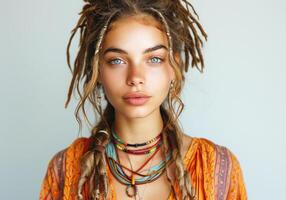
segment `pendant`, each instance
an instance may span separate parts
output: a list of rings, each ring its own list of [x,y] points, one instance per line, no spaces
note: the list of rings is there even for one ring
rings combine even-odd
[[[135,197],[133,196],[137,195],[137,187],[138,186],[129,184],[126,188],[126,194],[130,197]]]
[[[99,189],[97,187],[96,192],[95,198],[98,199],[99,199],[100,195]]]

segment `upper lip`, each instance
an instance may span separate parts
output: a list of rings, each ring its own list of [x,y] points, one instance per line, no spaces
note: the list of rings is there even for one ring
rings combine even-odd
[[[129,98],[139,98],[142,97],[140,98],[147,97],[151,97],[141,92],[131,92],[133,93],[129,93],[123,96],[124,99]]]

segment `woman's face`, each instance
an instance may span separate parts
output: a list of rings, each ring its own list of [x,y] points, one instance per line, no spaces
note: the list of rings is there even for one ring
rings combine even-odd
[[[99,82],[102,84],[107,98],[114,108],[117,115],[122,115],[128,118],[138,118],[145,117],[154,112],[159,110],[160,106],[166,97],[170,86],[170,82],[174,79],[174,73],[172,68],[169,63],[168,52],[168,42],[166,34],[159,29],[160,24],[149,16],[133,16],[131,17],[123,17],[112,23],[110,29],[104,37],[101,50]],[[126,100],[124,97],[129,94],[137,92],[149,96],[149,98],[140,98]]]

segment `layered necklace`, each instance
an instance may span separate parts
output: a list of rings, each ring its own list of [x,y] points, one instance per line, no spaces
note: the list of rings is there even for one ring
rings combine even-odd
[[[138,194],[138,190],[137,185],[149,183],[154,181],[158,179],[164,172],[166,168],[171,162],[171,152],[169,151],[166,158],[166,161],[162,161],[156,165],[152,166],[147,170],[141,170],[156,154],[160,150],[162,143],[162,133],[159,134],[154,138],[146,142],[133,144],[127,143],[121,140],[118,135],[112,127],[112,134],[111,141],[107,144],[105,153],[107,158],[107,162],[112,173],[117,180],[122,184],[126,185],[126,194],[130,197],[136,197]],[[129,157],[128,157],[131,167],[131,169],[121,164],[118,154],[118,150],[122,151],[127,154],[140,155],[152,154],[137,170],[133,170]],[[131,174],[129,177],[122,169],[128,170]],[[135,175],[141,176],[139,178],[135,178]],[[130,147],[139,148],[137,149],[130,149]],[[146,175],[141,172],[145,172],[148,171]]]

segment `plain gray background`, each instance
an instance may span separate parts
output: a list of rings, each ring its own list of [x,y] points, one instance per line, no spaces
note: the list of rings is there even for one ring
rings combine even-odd
[[[209,36],[204,51],[206,66],[205,74],[201,74],[195,69],[190,71],[183,96],[185,110],[181,117],[181,123],[185,132],[192,136],[207,138],[218,144],[228,147],[237,157],[241,164],[249,198],[255,200],[280,199],[284,196],[286,172],[285,114],[286,109],[285,78],[286,69],[285,54],[286,36],[285,19],[285,1],[279,0],[268,1],[264,0],[221,0],[215,1],[197,0],[193,3],[200,17],[201,22]],[[76,98],[65,111],[64,104],[71,75],[66,64],[65,49],[70,33],[76,22],[83,3],[79,0],[44,1],[40,0],[17,1],[1,1],[0,74],[1,114],[0,167],[0,199],[26,199],[38,199],[40,187],[48,162],[55,153],[69,145],[77,136],[77,124],[73,115]],[[89,136],[88,130],[84,129],[83,136]],[[74,43],[73,51],[78,44]]]

